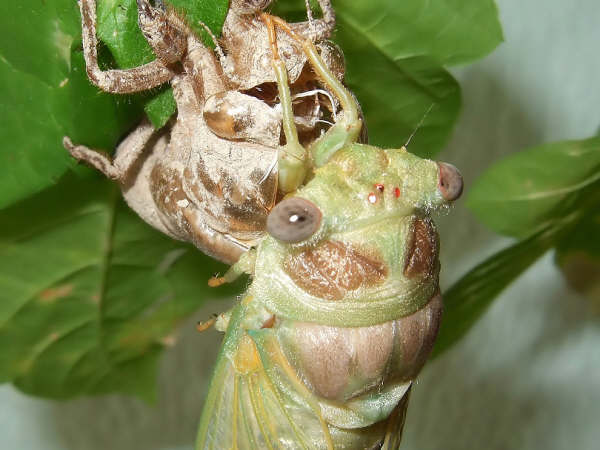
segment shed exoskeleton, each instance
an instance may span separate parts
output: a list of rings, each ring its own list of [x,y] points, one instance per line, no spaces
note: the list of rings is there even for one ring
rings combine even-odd
[[[398,449],[411,384],[426,361],[435,340],[441,316],[442,300],[439,288],[439,241],[430,213],[456,200],[462,193],[462,177],[452,165],[421,159],[404,149],[382,149],[356,142],[362,125],[354,98],[329,70],[311,41],[301,38],[280,18],[262,15],[269,27],[279,27],[300,42],[320,80],[338,98],[342,108],[338,122],[307,148],[315,162],[314,178],[275,205],[267,218],[267,235],[217,282],[231,281],[244,271],[252,275],[252,283],[239,303],[217,320],[217,328],[226,332],[199,426],[197,450],[230,448],[245,449]],[[288,99],[283,108],[287,145],[299,145],[289,99],[285,65],[278,57],[276,36],[272,31],[273,62],[281,98]]]
[[[216,51],[208,49],[177,13],[158,2],[155,7],[147,0],[137,0],[139,26],[156,55],[155,60],[143,66],[125,70],[99,70],[97,59],[96,0],[80,0],[83,46],[88,76],[94,84],[104,91],[123,94],[150,89],[167,82],[171,84],[177,105],[177,115],[162,130],[155,130],[146,119],[120,143],[113,158],[82,145],[75,145],[65,136],[64,145],[74,157],[93,166],[119,183],[126,201],[146,222],[173,238],[191,242],[204,252],[224,262],[233,263],[264,234],[266,217],[280,196],[293,190],[303,182],[310,165],[304,148],[281,145],[282,111],[278,101],[267,30],[258,14],[270,4],[271,0],[233,0]],[[281,31],[277,37],[283,50],[283,60],[290,75],[291,95],[295,100],[293,110],[301,141],[310,144],[324,129],[323,116],[335,115],[336,104],[307,67],[305,54],[295,41]],[[318,44],[330,67],[338,77],[343,77],[344,67],[341,51],[325,41],[336,21],[329,0],[320,0],[323,18],[291,25],[297,33]]]

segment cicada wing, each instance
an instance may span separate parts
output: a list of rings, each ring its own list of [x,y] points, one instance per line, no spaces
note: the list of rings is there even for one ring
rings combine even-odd
[[[242,304],[234,310],[217,363],[201,418],[196,450],[223,449],[257,450],[262,449],[300,449],[333,448],[329,431],[321,416],[317,405],[305,401],[304,394],[293,389],[283,389],[281,383],[272,378],[273,367],[281,365],[279,358],[280,352],[276,349],[267,353],[258,351],[255,340],[239,326],[245,309]]]
[[[387,420],[386,432],[384,440],[382,445],[381,450],[398,450],[400,446],[406,415],[411,389],[410,387]]]

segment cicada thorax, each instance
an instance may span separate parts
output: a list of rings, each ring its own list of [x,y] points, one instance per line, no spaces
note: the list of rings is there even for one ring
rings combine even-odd
[[[346,243],[332,240],[328,240],[315,247],[307,249],[299,253],[290,255],[284,264],[284,269],[294,283],[300,287],[307,293],[331,301],[341,300],[349,293],[358,289],[381,283],[388,276],[388,269],[384,263],[377,258],[366,256]]]

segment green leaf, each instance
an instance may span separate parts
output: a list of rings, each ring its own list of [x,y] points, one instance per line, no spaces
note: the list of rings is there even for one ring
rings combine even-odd
[[[3,143],[0,152],[0,208],[10,205],[55,183],[58,179],[74,162],[62,145],[63,136],[68,135],[76,142],[84,142],[94,147],[113,148],[122,134],[133,125],[138,109],[125,99],[119,99],[100,93],[88,83],[81,53],[73,53],[71,73],[61,84],[52,87],[36,77],[14,69],[10,64],[0,58],[0,115],[3,119],[3,125],[0,129],[0,139]],[[102,117],[102,126],[98,126],[98,117]]]
[[[493,0],[441,0],[425,2],[421,0],[372,0],[368,1],[338,0],[334,2],[339,20],[339,32],[347,34],[361,29],[361,35],[376,46],[380,51],[396,60],[425,56],[435,59],[442,65],[464,64],[484,56],[493,50],[503,39],[496,6]]]
[[[232,286],[224,290],[208,290],[207,280],[215,271],[224,267],[194,249],[165,237],[142,222],[125,205],[117,188],[104,180],[68,177],[52,188],[0,213],[0,349],[0,381],[11,381],[28,394],[56,398],[66,398],[83,394],[95,394],[118,391],[152,399],[157,360],[164,343],[168,342],[175,326],[197,308],[207,296],[228,295],[240,286]]]
[[[445,145],[458,116],[460,105],[460,88],[453,78],[441,65],[464,63],[483,56],[488,53],[502,41],[502,34],[493,0],[447,0],[434,2],[383,0],[366,1],[340,0],[335,3],[338,19],[336,39],[346,53],[349,85],[355,91],[364,111],[372,144],[384,147],[400,147],[415,132],[409,150],[423,157],[432,157]]]
[[[600,311],[600,238],[600,215],[599,211],[593,211],[591,215],[586,216],[569,234],[564,237],[558,245],[555,257],[555,261],[562,271],[570,285],[576,290],[590,299],[595,310]]]
[[[71,63],[71,45],[80,36],[77,3],[69,0],[50,0],[42,2],[35,0],[24,0],[17,2],[0,2],[0,53],[3,59],[10,64],[15,71],[33,76],[50,86],[56,86],[69,75]]]
[[[214,47],[212,39],[206,32],[201,23],[207,25],[214,35],[219,36],[222,27],[229,8],[229,0],[166,0],[175,10],[179,12],[179,15],[185,17],[187,23],[196,33],[202,37],[203,41],[207,46]]]
[[[124,69],[140,66],[155,59],[153,52],[139,28],[136,0],[98,0],[97,5],[97,36],[110,50],[118,67]]]
[[[585,140],[557,142],[540,146],[517,153],[495,164],[477,180],[471,189],[466,203],[479,219],[496,232],[518,237],[523,237],[559,216],[576,201],[583,190],[600,179],[600,137],[596,137]]]
[[[165,125],[171,116],[176,112],[177,106],[174,98],[172,88],[166,88],[146,103],[144,107],[144,110],[146,114],[155,128],[158,129]]]
[[[2,2],[0,9],[0,116],[4,120],[0,130],[0,209],[54,184],[74,162],[62,145],[62,136],[69,135],[75,141],[103,148],[113,148],[122,134],[132,125],[142,111],[125,98],[119,98],[101,93],[88,82],[81,52],[76,49],[79,35],[77,3],[65,0],[41,2],[28,0],[20,2]],[[98,126],[98,118],[102,118],[102,126]]]
[[[433,353],[434,357],[442,353],[463,337],[483,314],[497,296],[555,244],[573,225],[582,214],[575,212],[570,215],[557,220],[523,240],[495,254],[476,266],[449,288],[444,294],[444,309],[443,318]]]
[[[344,32],[344,27],[350,27],[350,31],[357,29],[362,29],[360,38],[365,38],[381,49],[382,53],[393,55],[395,60],[423,56],[435,59],[441,65],[451,65],[468,63],[487,55],[502,42],[503,36],[496,5],[493,0],[440,0],[432,1],[412,0],[371,0],[367,1],[345,0],[334,0],[333,4],[338,18],[338,30]],[[307,20],[304,2],[296,0],[280,0],[276,3],[275,12],[292,21]],[[341,47],[346,51],[353,47],[355,41]],[[318,8],[316,0],[311,0],[314,9]]]
[[[553,188],[551,176],[560,172],[557,167],[560,162],[573,164],[564,170],[567,175],[577,180],[573,175],[585,164],[582,160],[593,161],[587,168],[592,169],[595,164],[589,154],[598,153],[599,137],[584,141],[562,142],[546,145],[514,155],[493,168],[483,177],[489,194],[501,189],[501,181],[515,192],[520,190],[513,185],[518,183],[524,191],[537,183],[545,188],[537,191],[545,202],[548,193],[560,193],[560,198],[538,206],[534,201],[529,207],[536,210],[538,221],[531,219],[530,227],[533,231],[519,242],[483,261],[454,284],[444,295],[444,317],[434,352],[435,356],[444,351],[463,336],[486,310],[495,297],[550,248],[557,247],[557,262],[564,270],[569,280],[582,291],[598,296],[600,286],[597,281],[600,274],[600,246],[594,238],[600,230],[600,216],[597,211],[600,206],[600,177],[592,171],[590,176],[580,175],[585,180],[559,189]],[[512,211],[505,204],[499,212],[491,215],[513,214],[510,218],[522,219],[525,212],[513,206]],[[532,181],[524,177],[533,172]],[[474,191],[481,196],[477,186]]]

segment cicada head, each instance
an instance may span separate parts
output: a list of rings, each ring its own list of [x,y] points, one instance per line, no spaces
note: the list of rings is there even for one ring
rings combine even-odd
[[[316,169],[314,178],[294,195],[286,198],[271,212],[268,228],[270,234],[281,241],[291,243],[322,241],[325,234],[351,233],[358,229],[384,221],[399,221],[412,216],[427,217],[435,210],[450,204],[461,195],[463,184],[461,175],[453,165],[420,158],[410,153],[405,149],[382,149],[365,145],[355,144],[338,151],[325,166]]]
[[[283,282],[275,282],[276,275],[268,276],[272,297],[277,298],[285,290],[290,297],[302,297],[301,303],[308,305],[302,313],[317,309],[318,300],[336,302],[337,323],[344,326],[358,326],[391,320],[412,313],[424,305],[437,290],[439,268],[438,255],[438,235],[429,213],[457,199],[462,190],[462,178],[453,166],[416,157],[403,149],[380,149],[370,146],[355,144],[338,151],[328,163],[316,170],[314,178],[294,194],[283,199],[270,213],[266,227],[270,235],[259,247],[259,265],[271,274],[279,273]],[[356,313],[367,303],[372,306],[362,315]],[[332,324],[330,317],[321,321],[316,313],[314,320]]]
[[[339,205],[352,208],[351,215],[355,217],[379,217],[390,214],[399,215],[426,215],[456,200],[462,192],[462,176],[452,165],[424,159],[410,153],[403,147],[399,149],[383,149],[362,145],[353,145],[337,152],[321,170],[328,183],[336,180],[343,181],[347,186],[342,194],[352,200],[352,206],[345,201]]]

